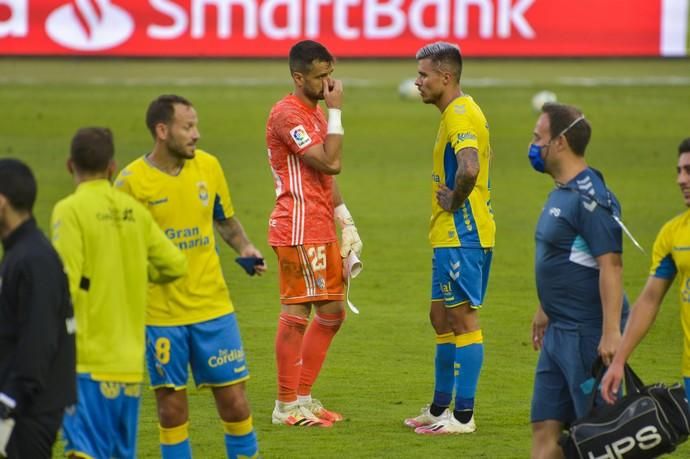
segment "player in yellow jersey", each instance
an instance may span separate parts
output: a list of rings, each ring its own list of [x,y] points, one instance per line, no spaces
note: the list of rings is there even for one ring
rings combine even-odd
[[[165,286],[151,285],[149,289],[149,312],[147,320],[147,362],[151,383],[155,390],[160,426],[161,451],[163,459],[192,457],[188,434],[188,405],[186,387],[190,365],[197,387],[211,387],[224,430],[228,458],[258,457],[257,440],[245,391],[245,382],[249,377],[241,338],[216,248],[214,227],[223,240],[246,259],[254,261],[249,271],[261,274],[266,268],[261,254],[248,238],[234,211],[224,175],[217,158],[195,147],[200,137],[196,111],[187,99],[174,95],[162,95],[149,104],[145,121],[155,141],[152,152],[134,161],[121,171],[115,186],[130,194],[145,205],[166,234],[186,255],[189,268],[187,275],[175,282]]]
[[[680,279],[679,292],[681,319],[684,336],[684,342],[682,358],[682,371],[687,397],[690,401],[690,138],[686,138],[678,146],[677,179],[685,204],[689,209],[667,222],[661,229],[654,243],[652,257],[652,264],[649,277],[633,308],[625,329],[621,343],[601,383],[602,397],[609,403],[614,403],[617,397],[624,371],[624,364],[652,325],[660,308],[663,299],[677,275]]]
[[[186,272],[186,257],[162,232],[145,207],[134,199],[112,188],[110,181],[115,172],[113,137],[108,128],[89,127],[78,130],[72,140],[68,168],[77,185],[77,191],[56,204],[52,217],[52,241],[63,261],[69,282],[77,326],[77,381],[78,399],[76,410],[67,410],[62,427],[66,440],[65,454],[75,458],[135,458],[140,395],[144,372],[146,298],[148,281],[165,283],[180,277]]]
[[[415,82],[424,103],[435,105],[441,111],[441,121],[433,151],[431,218],[429,237],[433,250],[430,319],[436,333],[435,390],[432,402],[418,416],[406,419],[405,423],[419,434],[430,435],[469,433],[476,430],[474,415],[474,399],[483,359],[483,340],[478,318],[478,310],[482,305],[487,286],[495,234],[495,226],[490,197],[489,173],[491,156],[488,124],[480,108],[470,96],[462,92],[460,84],[462,61],[460,50],[456,45],[438,42],[423,47],[417,52],[418,76]],[[455,406],[453,412],[449,408],[455,391]]]

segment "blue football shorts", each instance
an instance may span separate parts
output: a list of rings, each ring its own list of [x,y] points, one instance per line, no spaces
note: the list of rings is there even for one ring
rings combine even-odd
[[[196,387],[225,386],[241,382],[249,378],[249,374],[246,364],[245,355],[235,314],[231,313],[208,321],[182,326],[146,326],[147,341],[146,360],[152,388],[166,387],[178,389],[186,388],[189,375],[187,367],[191,367]]]
[[[572,327],[568,328],[550,324],[546,330],[536,369],[531,407],[531,422],[554,420],[567,424],[587,414],[591,395],[583,390],[582,384],[590,379],[592,366],[598,356],[597,350],[601,337],[601,329]]]
[[[63,432],[66,442],[64,450],[66,455],[72,454],[82,458],[136,458],[136,445],[141,389],[141,383],[125,383],[106,381],[95,381],[87,374],[79,374],[77,378],[77,403],[74,409],[67,409],[63,419]]]
[[[488,284],[489,276],[493,253],[492,249],[451,247],[453,248],[435,248],[433,252],[431,295],[432,301],[444,300],[446,307],[451,308],[467,302],[474,308],[478,308],[482,306]]]

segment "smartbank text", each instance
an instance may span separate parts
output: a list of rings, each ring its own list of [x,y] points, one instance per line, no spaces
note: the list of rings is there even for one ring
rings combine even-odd
[[[143,27],[150,39],[169,40],[187,36],[196,39],[214,36],[221,39],[240,37],[247,39],[262,37],[273,39],[315,38],[326,30],[343,40],[362,39],[391,39],[407,33],[421,39],[450,38],[464,38],[471,34],[484,39],[516,37],[531,39],[535,37],[534,29],[525,16],[536,0],[396,0],[195,0],[185,2],[184,6],[174,0],[149,0],[136,6],[138,13],[149,7],[150,14],[136,18],[137,29]],[[0,0],[0,37],[25,37],[29,32],[33,10],[40,1],[20,0]],[[98,23],[114,5],[126,11],[127,3],[110,0],[66,0],[57,6],[70,4],[86,25]]]

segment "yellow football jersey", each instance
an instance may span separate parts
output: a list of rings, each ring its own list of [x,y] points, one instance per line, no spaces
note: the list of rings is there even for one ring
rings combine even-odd
[[[672,280],[679,274],[680,287],[679,292],[681,320],[684,335],[683,366],[682,371],[684,377],[690,377],[690,209],[667,222],[662,228],[657,236],[653,247],[652,262],[650,275],[663,279]]]
[[[490,197],[490,181],[489,176],[492,152],[490,145],[488,124],[480,108],[469,95],[463,95],[450,103],[443,112],[433,151],[432,194],[432,212],[429,236],[432,247],[450,247],[489,248],[495,245],[495,222]],[[465,202],[455,213],[448,212],[441,208],[437,201],[436,194],[442,183],[454,190],[457,165],[456,155],[461,149],[469,147],[477,149],[480,168],[478,177],[474,188]]]
[[[124,382],[142,382],[144,371],[145,323],[147,300],[147,272],[157,275],[151,281],[168,281],[182,276],[186,270],[185,255],[168,240],[146,209],[134,199],[112,188],[108,180],[94,180],[81,183],[73,194],[58,202],[53,210],[51,230],[53,243],[62,260],[68,277],[77,326],[77,372],[90,374],[93,379]]]
[[[196,150],[194,159],[186,160],[179,174],[175,176],[165,173],[149,163],[145,156],[135,160],[122,170],[115,183],[116,187],[130,194],[148,208],[154,219],[172,242],[176,244],[187,257],[188,271],[185,276],[169,285],[149,285],[147,325],[172,326],[187,325],[213,319],[234,311],[222,272],[214,235],[214,220],[222,221],[233,216],[234,211],[225,177],[218,161],[215,157],[201,150]]]

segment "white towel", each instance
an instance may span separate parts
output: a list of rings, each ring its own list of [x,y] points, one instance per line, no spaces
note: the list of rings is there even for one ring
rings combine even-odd
[[[351,281],[353,279],[359,275],[363,268],[363,263],[359,259],[355,253],[351,251],[347,257],[343,261],[343,274],[347,284],[346,299],[349,308],[354,314],[359,314],[358,308],[350,301],[349,296]]]

